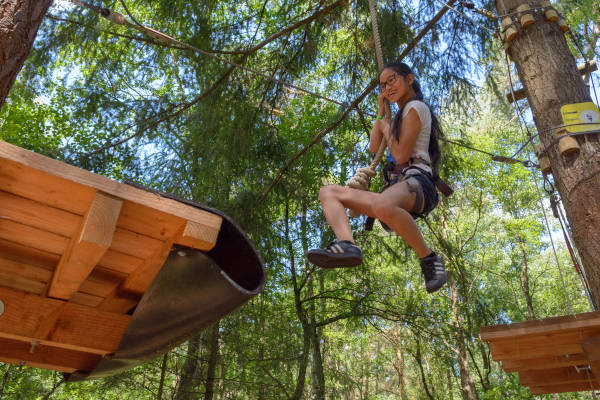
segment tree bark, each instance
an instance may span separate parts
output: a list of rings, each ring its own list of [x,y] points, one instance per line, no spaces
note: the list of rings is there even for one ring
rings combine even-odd
[[[23,66],[26,59],[30,52],[40,24],[53,0],[3,0],[0,3],[0,109],[5,102],[9,92],[13,85],[19,72]]]
[[[217,364],[219,348],[219,329],[220,325],[217,321],[210,330],[210,344],[209,342],[210,349],[210,353],[208,363],[206,380],[205,387],[205,393],[204,400],[211,400],[213,399],[215,383],[216,368]]]
[[[404,360],[404,356],[402,350],[402,346],[401,339],[397,323],[396,325],[395,323],[393,331],[393,342],[395,347],[396,353],[396,362],[394,365],[398,378],[398,383],[400,390],[401,400],[408,400],[406,389],[405,375]]]
[[[451,305],[454,322],[454,331],[456,343],[456,347],[458,351],[458,361],[461,383],[461,391],[463,400],[478,400],[478,396],[474,382],[469,369],[469,365],[468,352],[466,346],[463,323],[458,302],[458,293],[456,281],[453,275],[449,273],[448,278],[448,283],[450,291],[450,295]]]
[[[306,375],[306,371],[308,366],[309,354],[311,341],[309,329],[309,322],[307,317],[307,313],[302,304],[301,297],[301,290],[299,286],[294,253],[293,246],[289,233],[289,202],[286,202],[285,215],[285,237],[290,259],[290,267],[291,277],[294,293],[294,299],[297,316],[301,324],[303,335],[303,348],[299,363],[295,389],[291,399],[296,400],[302,399],[304,391]],[[303,230],[301,228],[303,244],[307,240],[304,227],[306,223],[304,215],[301,223]]]
[[[583,81],[577,68],[575,60],[569,49],[564,35],[560,30],[558,24],[547,20],[543,16],[535,13],[536,22],[525,29],[518,23],[513,24],[518,28],[518,35],[512,42],[508,51],[514,60],[520,79],[525,89],[539,135],[544,146],[550,146],[548,152],[556,188],[560,194],[573,232],[573,238],[582,260],[583,266],[590,281],[590,290],[595,303],[600,305],[600,214],[600,141],[597,134],[576,137],[580,147],[579,151],[566,156],[561,155],[556,144],[551,145],[554,140],[553,128],[563,124],[560,109],[563,105],[591,101],[589,90]],[[496,0],[496,6],[499,13],[504,14],[515,11],[520,4],[538,5],[537,0]]]
[[[421,351],[421,344],[420,340],[418,336],[415,337],[416,346],[416,350],[413,355],[418,366],[420,374],[422,384],[428,399],[431,400],[435,400],[429,388],[426,378],[425,372],[423,366],[423,362]]]
[[[200,357],[200,352],[201,334],[189,340],[187,348],[187,352],[182,370],[179,375],[180,379],[174,398],[176,400],[189,400],[193,398],[191,394],[192,387],[194,386],[194,377],[196,376],[198,365],[198,360]]]
[[[528,261],[525,243],[524,239],[518,234],[518,239],[519,245],[521,252],[522,263],[520,281],[521,279],[521,287],[526,303],[528,311],[529,319],[532,320],[536,319],[530,288],[528,272]]]
[[[168,352],[164,354],[161,365],[161,374],[160,378],[158,391],[157,396],[157,400],[162,400],[162,397],[164,385],[164,381],[166,373],[166,369],[168,357],[169,353]]]

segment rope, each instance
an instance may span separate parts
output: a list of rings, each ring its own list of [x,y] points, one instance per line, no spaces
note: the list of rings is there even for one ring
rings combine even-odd
[[[382,158],[387,146],[386,138],[382,136],[382,140],[378,150],[371,164],[367,167],[360,168],[351,179],[347,182],[346,186],[352,188],[360,190],[368,190],[371,178],[376,176],[376,168]],[[369,0],[369,8],[372,26],[378,69],[379,74],[383,70],[384,64],[378,27],[376,10],[374,0]],[[391,111],[389,103],[386,98],[385,103],[385,118],[389,120],[391,115]],[[362,214],[352,209],[348,211],[351,217],[358,217]]]
[[[580,267],[580,263],[571,243],[573,242],[570,232],[567,228],[567,220],[563,213],[562,209],[558,203],[560,201],[555,193],[549,193],[551,197],[551,206],[556,212],[555,216],[558,218],[569,253],[576,270],[581,279],[582,285],[586,294],[591,309],[597,312],[597,308],[592,298],[587,277],[584,270]]]

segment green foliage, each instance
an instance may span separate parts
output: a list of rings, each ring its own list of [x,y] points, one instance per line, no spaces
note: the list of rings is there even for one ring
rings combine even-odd
[[[360,221],[351,221],[366,258],[363,266],[352,270],[321,271],[305,262],[305,249],[324,245],[334,238],[319,207],[318,192],[324,182],[343,184],[358,167],[369,163],[366,130],[355,110],[338,127],[312,146],[310,141],[335,121],[345,109],[239,68],[214,87],[231,66],[195,52],[146,38],[133,29],[117,26],[86,10],[57,1],[49,14],[72,22],[45,18],[33,51],[0,114],[0,139],[120,180],[132,180],[216,207],[232,216],[251,236],[268,268],[266,291],[220,322],[216,399],[250,399],[316,398],[323,394],[332,399],[401,399],[401,375],[407,399],[460,399],[461,373],[457,360],[458,343],[466,345],[470,372],[480,399],[529,399],[529,392],[491,360],[488,347],[478,339],[480,327],[529,319],[531,307],[537,318],[565,314],[567,291],[576,313],[588,307],[562,241],[557,241],[557,257],[566,284],[563,288],[539,203],[547,204],[546,194],[532,183],[541,176],[518,164],[493,163],[487,155],[445,143],[442,173],[458,190],[419,225],[433,248],[445,258],[456,282],[457,304],[453,309],[448,287],[433,295],[425,294],[416,256],[399,238],[376,226],[373,232],[363,232]],[[280,37],[247,56],[242,52],[321,9],[324,4],[304,1],[242,2],[205,0],[197,2],[146,0],[126,3],[138,21],[202,49],[343,102],[354,100],[377,74],[367,0],[352,1]],[[503,53],[498,44],[477,27],[449,13],[410,54],[408,61],[415,67],[430,103],[440,111],[448,139],[496,154],[512,156],[524,141],[510,108],[502,99]],[[203,397],[211,345],[204,335],[195,348],[191,342],[169,352],[162,376],[162,358],[115,377],[92,382],[57,386],[52,399],[156,399],[162,386],[162,399]],[[379,5],[378,21],[386,60],[394,59],[439,8],[439,2],[388,2]],[[58,373],[4,364],[4,399],[41,399],[62,378]],[[580,38],[598,17],[597,2],[583,0],[560,5]],[[263,198],[265,190],[290,159],[310,146]],[[376,99],[372,93],[359,108],[374,111]],[[118,0],[102,4],[125,14]],[[590,398],[586,394],[564,394],[558,398]],[[535,160],[528,147],[517,157]],[[556,222],[550,217],[553,238],[558,238]],[[184,370],[192,379],[182,385]],[[529,300],[525,290],[524,275],[528,278]]]

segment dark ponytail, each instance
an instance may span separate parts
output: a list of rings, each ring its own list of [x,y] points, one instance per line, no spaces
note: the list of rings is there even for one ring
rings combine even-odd
[[[438,138],[443,138],[444,136],[437,118],[434,114],[429,105],[428,104],[431,114],[431,130],[428,150],[431,160],[431,164],[434,177],[438,176],[438,169],[441,162],[441,153],[439,145]],[[409,66],[404,63],[393,62],[386,65],[383,69],[392,69],[398,74],[405,77],[410,74],[414,74]],[[396,113],[392,121],[391,128],[391,132],[395,139],[399,140],[399,132],[401,125],[404,106]],[[417,100],[422,101],[424,99],[420,84],[415,78],[412,85],[415,94],[411,100]]]

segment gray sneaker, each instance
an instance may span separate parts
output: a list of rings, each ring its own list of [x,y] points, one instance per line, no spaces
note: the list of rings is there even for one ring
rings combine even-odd
[[[362,251],[359,246],[356,245],[349,241],[344,240],[339,242],[333,242],[324,249],[312,249],[307,252],[307,257],[310,262],[320,267],[325,268],[353,267],[362,264]]]
[[[432,293],[438,290],[445,284],[447,279],[443,260],[435,253],[433,251],[430,255],[420,260],[421,269],[424,276],[426,289],[428,293]]]

